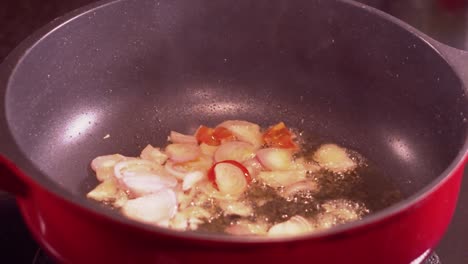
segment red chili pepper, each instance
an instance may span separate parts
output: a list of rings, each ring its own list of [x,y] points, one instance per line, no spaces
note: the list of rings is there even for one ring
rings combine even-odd
[[[196,132],[195,136],[199,144],[200,143],[204,143],[212,146],[216,146],[220,145],[221,142],[213,136],[214,130],[215,129],[211,128],[201,125]]]
[[[269,128],[263,135],[263,139],[266,144],[271,147],[286,148],[297,148],[297,144],[293,141],[293,135],[283,122],[281,122]]]
[[[213,136],[214,138],[220,141],[224,141],[235,140],[236,138],[231,131],[224,127],[217,127],[214,129]]]
[[[215,168],[218,164],[227,163],[235,166],[241,170],[245,177],[248,184],[252,182],[252,179],[249,172],[245,166],[244,166],[240,163],[234,160],[223,160],[225,161],[221,161],[214,164],[212,166],[208,171],[207,175],[210,182],[212,182],[213,186],[219,191],[219,189],[216,182],[216,177]]]
[[[195,136],[199,144],[200,143],[204,143],[213,146],[217,146],[221,144],[221,141],[225,141],[234,140],[237,138],[232,134],[232,132],[227,129],[223,127],[216,127],[215,129],[204,126],[200,126],[196,132]]]

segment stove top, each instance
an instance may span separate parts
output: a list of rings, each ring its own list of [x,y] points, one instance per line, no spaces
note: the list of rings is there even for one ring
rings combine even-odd
[[[468,0],[359,0],[393,15],[407,22],[437,40],[448,45],[461,49],[468,50]],[[52,19],[78,7],[94,1],[92,0],[1,0],[0,5],[0,61],[22,40],[34,31]],[[1,263],[37,263],[44,264],[53,262],[38,246],[31,237],[25,226],[17,208],[13,197],[0,192],[0,217],[1,221],[0,230]],[[423,264],[436,264],[440,263],[451,264],[468,263],[468,170],[466,170],[458,206],[453,220],[446,234],[436,249],[436,254],[432,254]]]
[[[31,263],[34,264],[54,264],[54,262],[51,258],[46,255],[44,251],[39,248],[38,248],[35,253]],[[441,260],[440,259],[436,253],[432,253],[424,262],[420,263],[410,263],[413,264],[442,264]]]

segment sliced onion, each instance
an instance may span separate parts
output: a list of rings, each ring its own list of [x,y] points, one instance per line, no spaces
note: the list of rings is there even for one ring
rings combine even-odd
[[[170,132],[169,140],[173,143],[193,144],[198,144],[196,137],[192,135],[187,135],[183,134],[173,131]]]
[[[168,158],[169,157],[158,148],[154,148],[152,145],[148,144],[142,151],[140,155],[141,158],[147,160],[152,161],[156,163],[161,165],[165,163]]]
[[[124,190],[129,191],[134,196],[140,196],[153,193],[165,188],[171,188],[177,185],[177,179],[168,173],[159,165],[147,160],[137,159],[133,159],[120,162],[115,165],[114,170],[115,177],[118,179],[119,183]]]
[[[306,178],[307,171],[303,170],[295,170],[293,171],[263,171],[258,174],[258,178],[263,182],[271,187],[275,188],[280,187],[285,187],[303,180]]]
[[[268,234],[270,236],[285,236],[298,235],[310,232],[314,230],[314,226],[306,219],[301,216],[297,215],[292,217],[287,221],[277,224],[273,226],[269,229]]]
[[[199,182],[205,178],[205,174],[203,172],[199,171],[196,171],[188,173],[185,177],[184,176],[182,187],[183,190],[186,191],[192,188],[195,184]]]
[[[166,170],[168,172],[175,177],[180,180],[184,180],[187,174],[188,174],[192,171],[199,171],[204,173],[204,174],[210,169],[213,164],[212,158],[205,155],[201,155],[197,160],[191,161],[183,163],[179,163],[175,164],[175,163],[171,161],[167,161],[164,167]]]
[[[228,120],[218,125],[218,127],[223,127],[227,129],[232,132],[235,137],[240,141],[249,143],[255,147],[253,148],[259,148],[263,144],[262,135],[260,131],[260,127],[257,124],[245,121],[237,120]]]
[[[165,176],[153,175],[142,175],[138,176],[134,176],[124,177],[120,181],[124,188],[132,194],[132,196],[137,197],[155,193],[163,189],[175,187],[177,185],[177,181],[174,177],[170,176],[170,177]]]
[[[250,176],[246,168],[239,163],[235,161],[225,161],[216,163],[208,173],[208,179],[213,182],[213,183],[220,193],[232,195],[238,195],[242,193],[246,190],[248,184],[251,180]]]
[[[256,156],[262,165],[269,170],[291,170],[293,167],[292,153],[290,149],[272,148],[265,148],[257,151]]]
[[[177,143],[175,144],[171,144],[167,146],[165,150],[170,159],[175,162],[178,163],[190,161],[197,159],[200,156],[201,152],[199,146],[194,144],[181,144]]]
[[[156,193],[130,200],[128,200],[122,208],[122,213],[128,217],[132,219],[146,223],[153,224],[161,226],[168,226],[169,221],[175,214],[177,210],[177,202],[176,195],[174,191],[169,189],[164,189]]]
[[[214,155],[214,161],[218,162],[226,160],[234,160],[241,163],[255,156],[255,148],[251,144],[239,141],[231,141],[223,144],[219,146]]]
[[[355,169],[357,165],[348,155],[345,149],[338,146],[334,144],[324,144],[313,154],[313,159],[319,163],[319,165],[327,169],[336,173],[340,173],[349,171]]]

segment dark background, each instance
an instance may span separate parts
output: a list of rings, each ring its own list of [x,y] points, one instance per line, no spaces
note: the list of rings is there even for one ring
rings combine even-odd
[[[374,6],[403,20],[437,40],[448,45],[461,49],[468,50],[468,0],[359,0],[362,2]],[[35,30],[57,17],[65,13],[94,1],[86,0],[0,0],[0,62],[20,42]],[[12,197],[0,192],[0,263],[34,263],[38,247],[31,238],[23,223]],[[458,206],[456,213],[447,233],[435,251],[443,264],[457,264],[468,263],[468,172],[465,172],[465,177]]]

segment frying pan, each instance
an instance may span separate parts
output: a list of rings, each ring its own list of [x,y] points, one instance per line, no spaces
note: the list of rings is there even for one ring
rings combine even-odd
[[[0,187],[16,196],[22,214],[35,239],[59,262],[86,263],[240,263],[268,262],[273,263],[419,263],[430,253],[444,233],[454,211],[467,154],[467,121],[468,54],[439,43],[392,17],[370,7],[346,0],[250,1],[198,1],[109,0],[90,5],[56,20],[23,42],[3,63],[0,74],[1,100],[0,117]],[[90,160],[99,155],[114,153],[135,155],[147,144],[164,145],[170,129],[191,134],[199,124],[214,125],[226,119],[244,119],[266,126],[279,121],[322,136],[324,140],[339,143],[370,158],[401,191],[406,199],[359,221],[324,231],[298,237],[262,239],[176,232],[131,221],[86,199],[84,195],[98,183],[88,169]]]

